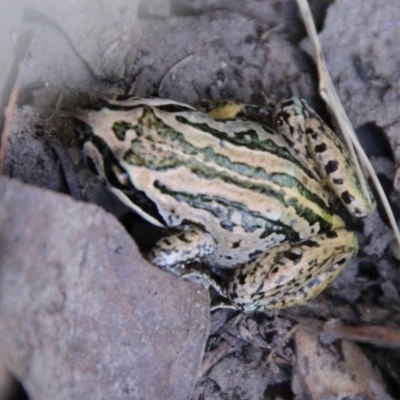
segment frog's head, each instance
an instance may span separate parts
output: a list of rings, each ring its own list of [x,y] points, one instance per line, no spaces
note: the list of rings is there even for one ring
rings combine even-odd
[[[130,144],[134,133],[131,126],[123,120],[116,121],[108,116],[108,108],[101,107],[78,109],[75,115],[74,122],[77,140],[89,168],[105,182],[113,193],[125,204],[151,223],[158,226],[165,226],[165,222],[158,212],[156,205],[141,191],[136,188],[127,170],[121,160],[126,148],[124,143],[126,138]],[[140,159],[136,160],[140,163]]]

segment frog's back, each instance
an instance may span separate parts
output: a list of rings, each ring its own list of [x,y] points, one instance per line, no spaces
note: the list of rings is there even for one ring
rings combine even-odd
[[[314,170],[300,162],[282,137],[266,126],[247,120],[217,121],[187,105],[155,98],[153,103],[144,99],[112,105],[112,119],[107,117],[108,107],[94,112],[86,118],[94,129],[94,134],[102,138],[109,148],[120,168],[127,173],[133,186],[145,194],[148,200],[154,204],[163,225],[170,226],[179,226],[183,224],[196,224],[211,234],[217,243],[217,249],[210,261],[225,266],[233,266],[246,261],[284,241],[298,241],[341,224],[340,220],[331,213],[328,193]]]

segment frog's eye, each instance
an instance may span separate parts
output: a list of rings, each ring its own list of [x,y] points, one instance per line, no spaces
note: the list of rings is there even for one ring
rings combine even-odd
[[[85,160],[86,163],[91,171],[100,177],[105,178],[104,169],[104,165],[103,158],[98,149],[93,144],[91,141],[83,142],[82,148]]]
[[[102,178],[112,186],[122,190],[127,189],[130,185],[129,175],[119,164],[113,153],[102,138],[97,136],[93,136],[90,141],[85,142],[83,145],[83,151],[85,158],[87,164],[92,171],[93,172]]]

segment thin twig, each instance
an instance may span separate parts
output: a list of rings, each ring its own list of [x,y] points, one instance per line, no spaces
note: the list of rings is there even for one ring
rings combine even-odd
[[[382,326],[347,326],[336,320],[331,320],[323,325],[323,330],[324,336],[326,336],[332,340],[341,339],[372,344],[380,347],[400,349],[400,330]]]

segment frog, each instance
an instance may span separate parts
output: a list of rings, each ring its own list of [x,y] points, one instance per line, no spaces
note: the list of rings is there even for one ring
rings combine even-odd
[[[167,271],[197,262],[217,268],[234,270],[233,277],[222,287],[207,270],[182,272],[183,277],[198,276],[224,296],[233,308],[246,312],[261,312],[304,304],[319,294],[330,284],[357,253],[359,245],[355,233],[347,228],[335,205],[339,201],[353,217],[364,218],[374,211],[376,203],[370,189],[364,194],[352,160],[347,147],[303,98],[296,96],[288,97],[264,107],[227,101],[219,104],[207,112],[174,100],[117,96],[113,98],[101,98],[77,110],[75,117],[78,141],[86,158],[109,188],[121,201],[151,224],[166,229],[166,236],[157,241],[146,257],[149,262]],[[257,115],[268,116],[267,123],[265,118],[258,120]]]

